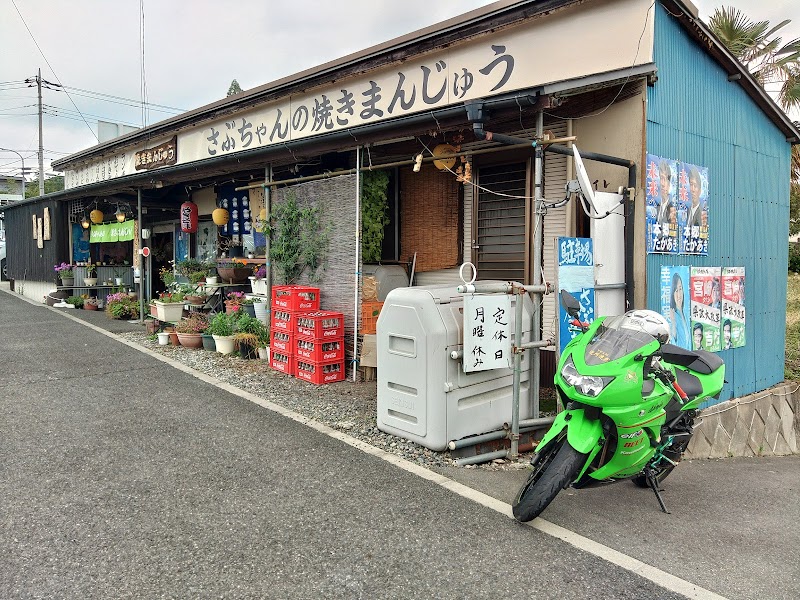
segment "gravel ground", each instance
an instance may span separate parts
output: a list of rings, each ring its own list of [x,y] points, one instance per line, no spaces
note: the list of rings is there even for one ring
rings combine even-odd
[[[317,386],[272,370],[264,360],[244,360],[236,356],[169,345],[162,346],[143,331],[119,334],[123,338],[161,354],[236,387],[322,423],[376,447],[429,468],[456,465],[449,452],[435,452],[412,441],[381,432],[377,427],[377,403],[376,382],[355,383],[347,381]],[[517,461],[498,459],[487,463],[462,467],[468,469],[504,470],[527,468],[531,455],[521,455]]]

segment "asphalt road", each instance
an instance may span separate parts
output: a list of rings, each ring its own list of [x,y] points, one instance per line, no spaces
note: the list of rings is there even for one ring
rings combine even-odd
[[[516,522],[460,493],[235,395],[73,321],[55,311],[0,292],[0,598],[510,598],[680,598],[684,596],[586,550]],[[681,466],[669,480],[665,497],[673,515],[661,515],[653,496],[626,483],[599,490],[565,491],[542,517],[687,581],[731,598],[795,598],[800,596],[796,558],[798,459],[766,461],[699,461]],[[507,503],[523,473],[448,468],[447,476]]]

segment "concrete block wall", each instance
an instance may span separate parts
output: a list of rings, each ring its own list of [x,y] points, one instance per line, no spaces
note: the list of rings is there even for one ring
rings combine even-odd
[[[687,459],[706,458],[769,456],[799,454],[798,441],[800,434],[800,382],[784,382],[767,390],[719,404],[701,411],[692,441],[685,454]]]

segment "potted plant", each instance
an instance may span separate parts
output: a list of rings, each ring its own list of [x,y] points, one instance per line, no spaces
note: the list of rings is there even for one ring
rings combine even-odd
[[[258,343],[257,345],[259,358],[269,361],[270,343],[270,329],[269,325],[259,321],[261,326],[259,332],[257,333],[258,339]]]
[[[235,347],[233,338],[237,319],[236,313],[227,313],[221,312],[213,315],[206,332],[212,335],[215,343],[216,351],[223,354],[229,354],[233,352]]]
[[[110,318],[115,319],[127,320],[138,317],[139,313],[139,302],[133,299],[127,294],[123,292],[118,292],[107,296],[106,301],[106,313]]]
[[[75,307],[74,308],[78,309],[83,308],[84,304],[83,298],[79,296],[71,296],[66,299],[67,304],[68,303]]]
[[[157,319],[161,321],[176,322],[181,319],[183,312],[185,297],[183,293],[179,291],[169,292],[161,293],[158,300],[154,300],[157,312]]]
[[[249,277],[252,273],[249,267],[242,261],[234,259],[226,259],[217,262],[217,271],[221,279],[225,282],[232,284],[239,284],[246,283]]]
[[[237,347],[242,358],[247,359],[256,358],[259,341],[263,334],[264,325],[256,318],[246,314],[240,314],[237,319],[235,326],[234,340]]]
[[[63,262],[59,265],[55,265],[54,269],[60,279],[63,286],[74,286],[74,267],[70,264]]]
[[[267,282],[265,278],[266,274],[266,270],[264,265],[261,265],[254,270],[253,275],[249,277],[253,294],[266,295],[267,293]]]
[[[188,348],[201,348],[203,345],[202,338],[202,334],[209,325],[208,319],[204,314],[197,312],[193,312],[186,318],[178,322],[174,327],[181,345]]]
[[[84,299],[83,308],[86,310],[91,310],[96,311],[99,307],[99,300],[95,297],[85,297]]]
[[[86,274],[84,280],[85,285],[90,286],[95,286],[97,283],[96,270],[96,266],[92,264],[87,264],[85,268]]]

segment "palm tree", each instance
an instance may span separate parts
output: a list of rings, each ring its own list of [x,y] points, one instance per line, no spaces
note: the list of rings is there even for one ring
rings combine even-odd
[[[759,83],[764,87],[770,84],[781,84],[777,96],[778,102],[787,113],[793,109],[800,109],[800,37],[782,45],[782,38],[775,35],[792,21],[787,19],[772,28],[769,21],[753,21],[738,9],[723,6],[715,9],[708,24],[712,31],[728,49],[748,70]],[[800,146],[794,145],[792,149],[792,180],[800,182]]]

